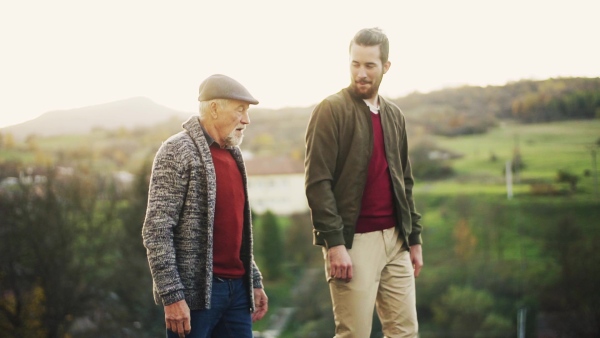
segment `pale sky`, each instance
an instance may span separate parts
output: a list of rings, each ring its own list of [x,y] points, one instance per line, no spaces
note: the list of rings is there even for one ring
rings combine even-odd
[[[271,108],[312,105],[349,84],[348,43],[360,28],[378,26],[386,32],[390,40],[390,60],[392,64],[381,85],[380,94],[392,98],[402,96],[414,91],[427,92],[449,86],[468,85],[502,85],[511,81],[573,76],[600,77],[600,0],[543,1],[523,0],[420,0],[313,0],[293,1],[279,0],[201,1],[105,0],[101,1],[69,0],[0,0],[0,128],[29,120],[49,111],[75,108],[139,96],[144,96],[170,108],[192,112],[197,111],[197,92],[199,83],[210,74],[221,73],[237,79],[261,102],[258,107]]]

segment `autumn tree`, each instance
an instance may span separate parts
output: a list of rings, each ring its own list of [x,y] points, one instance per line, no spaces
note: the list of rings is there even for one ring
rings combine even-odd
[[[116,201],[103,191],[103,181],[95,176],[78,174],[71,177],[57,177],[51,170],[47,170],[45,183],[18,184],[0,191],[0,207],[2,215],[0,219],[0,274],[0,321],[4,335],[19,337],[31,336],[52,338],[65,337],[78,319],[93,318],[94,324],[86,329],[109,330],[111,325],[103,325],[111,321],[109,305],[111,300],[107,287],[111,269],[119,260],[115,254],[114,239],[119,226],[115,211]],[[30,335],[29,329],[35,329],[37,333]]]

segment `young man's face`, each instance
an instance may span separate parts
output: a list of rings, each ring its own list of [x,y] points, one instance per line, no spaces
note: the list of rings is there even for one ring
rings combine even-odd
[[[351,87],[358,96],[364,99],[371,99],[376,96],[384,74],[386,73],[390,66],[390,61],[383,64],[380,58],[380,49],[379,45],[373,46],[364,46],[352,44],[350,51]]]

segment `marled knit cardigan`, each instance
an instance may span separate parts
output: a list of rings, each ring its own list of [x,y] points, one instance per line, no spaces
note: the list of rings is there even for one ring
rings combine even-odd
[[[142,231],[143,243],[147,250],[147,255],[153,281],[154,298],[157,304],[169,305],[180,300],[185,299],[190,309],[209,309],[211,301],[213,254],[213,231],[216,195],[216,182],[215,171],[210,150],[197,116],[192,116],[183,125],[184,130],[166,140],[159,149],[154,160],[150,182],[148,204]],[[251,312],[254,308],[253,288],[262,288],[262,277],[253,259],[251,214],[248,200],[246,171],[241,152],[238,147],[228,148],[241,171],[246,197],[242,245],[240,256],[245,266],[250,298]]]

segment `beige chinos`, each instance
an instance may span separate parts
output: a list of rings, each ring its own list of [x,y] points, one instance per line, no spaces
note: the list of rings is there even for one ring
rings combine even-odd
[[[394,227],[385,230],[366,233],[355,234],[352,248],[348,250],[353,266],[353,278],[349,283],[342,280],[331,278],[327,250],[323,248],[326,275],[331,293],[336,328],[335,333],[335,338],[365,338],[370,337],[372,326],[373,306],[375,305],[385,337],[393,338],[402,337],[417,337],[418,327],[416,308],[416,298],[414,272],[410,259],[409,251],[403,244],[402,238]]]

